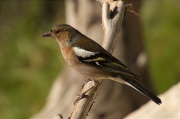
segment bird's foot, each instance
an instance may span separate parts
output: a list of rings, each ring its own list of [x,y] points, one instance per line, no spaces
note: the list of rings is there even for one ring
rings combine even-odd
[[[80,100],[84,98],[88,98],[88,95],[83,94],[79,94],[75,100],[74,103],[74,105],[80,101]]]
[[[81,89],[83,89],[85,84],[89,82],[90,81],[92,80],[88,77],[84,80],[84,81],[81,87]]]
[[[90,96],[86,95],[85,94],[98,85],[98,82],[97,82],[89,78],[85,78],[87,79],[83,82],[85,82],[82,87],[83,88],[85,84],[91,80],[92,81],[93,81],[93,85],[85,91],[80,94],[78,94],[77,98],[75,100],[74,105],[80,100],[84,98],[88,98]]]

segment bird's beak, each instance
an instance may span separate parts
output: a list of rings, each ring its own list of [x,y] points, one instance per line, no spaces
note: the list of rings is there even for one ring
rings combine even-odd
[[[42,36],[45,37],[51,37],[52,36],[50,31],[48,32],[43,34]]]

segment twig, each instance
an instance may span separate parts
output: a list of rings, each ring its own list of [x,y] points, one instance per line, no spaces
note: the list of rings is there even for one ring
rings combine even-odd
[[[125,14],[127,10],[128,11],[132,13],[138,17],[139,17],[139,14],[134,11],[133,9],[133,5],[131,4],[126,4],[125,7],[126,7]]]

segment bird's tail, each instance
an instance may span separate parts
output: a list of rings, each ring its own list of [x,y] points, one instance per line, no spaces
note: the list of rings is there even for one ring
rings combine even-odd
[[[144,95],[153,101],[157,104],[159,105],[163,102],[160,101],[162,100],[160,99],[156,96],[151,93],[144,88],[137,82],[134,80],[130,79],[126,79],[125,85],[126,84],[132,87],[142,94]]]

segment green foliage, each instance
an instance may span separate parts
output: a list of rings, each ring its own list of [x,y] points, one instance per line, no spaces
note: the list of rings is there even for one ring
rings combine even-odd
[[[148,55],[148,59],[150,70],[151,73],[157,88],[158,92],[161,93],[165,91],[173,85],[180,81],[180,28],[180,12],[178,9],[180,5],[177,0],[163,0],[151,1],[145,0],[142,8],[141,11],[142,21],[144,30],[145,46],[147,50]]]
[[[51,85],[53,81],[61,69],[63,65],[63,61],[61,55],[58,44],[53,39],[47,38],[43,38],[42,34],[46,32],[53,26],[57,23],[64,23],[64,1],[55,1],[51,2],[45,1],[3,1],[1,5],[1,9],[0,34],[1,41],[0,42],[1,46],[0,47],[0,88],[0,118],[3,119],[23,119],[27,118],[31,116],[41,109],[45,102]]]

